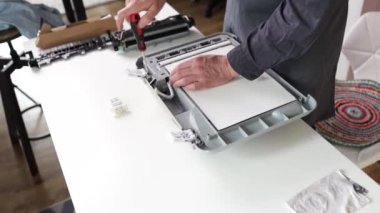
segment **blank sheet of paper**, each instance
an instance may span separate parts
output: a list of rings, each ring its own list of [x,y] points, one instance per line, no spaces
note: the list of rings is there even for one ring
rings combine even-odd
[[[204,90],[196,91],[185,90],[185,91],[219,131],[230,126],[288,103],[296,100],[294,96],[287,92],[280,84],[267,74],[265,72],[262,76],[252,81],[247,80],[241,77],[236,79],[224,85]],[[213,54],[222,55],[226,55],[233,47],[232,45],[228,46],[197,55]],[[191,59],[189,58],[164,66],[170,73],[176,66],[182,62]]]

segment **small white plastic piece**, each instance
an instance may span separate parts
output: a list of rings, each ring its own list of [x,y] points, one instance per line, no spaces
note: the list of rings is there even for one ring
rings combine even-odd
[[[196,136],[191,129],[187,129],[189,130],[178,131],[176,132],[172,132],[173,138],[174,136],[175,141],[190,142],[194,141],[196,138]]]
[[[185,130],[173,132],[172,133],[173,138],[174,136],[174,141],[179,142],[187,142],[192,144],[194,149],[196,148],[196,145],[201,144],[201,142],[198,138],[196,134],[190,129]]]
[[[127,68],[127,73],[128,71],[129,76],[138,77],[145,77],[147,74],[145,70],[143,69],[131,69]]]
[[[126,104],[122,104],[124,103],[118,98],[117,97],[110,99],[111,107],[111,109],[112,113],[113,111],[114,117],[120,117],[126,114],[128,111]]]

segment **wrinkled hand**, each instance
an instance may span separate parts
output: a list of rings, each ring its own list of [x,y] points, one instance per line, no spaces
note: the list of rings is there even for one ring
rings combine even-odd
[[[216,55],[205,55],[191,59],[180,64],[171,72],[170,79],[170,83],[175,87],[183,87],[190,90],[196,90],[218,86],[226,83],[231,80],[238,75],[230,65],[228,61],[226,56]]]
[[[125,4],[126,6],[122,9],[118,11],[116,23],[119,30],[121,31],[124,20],[126,19],[128,20],[130,15],[134,13],[138,13],[142,11],[146,11],[146,13],[141,19],[138,25],[141,28],[143,28],[152,21],[157,14],[162,8],[164,5],[166,1],[164,0],[125,0]]]

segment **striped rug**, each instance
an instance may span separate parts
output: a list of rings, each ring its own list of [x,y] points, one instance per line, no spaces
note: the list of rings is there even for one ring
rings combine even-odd
[[[335,98],[335,116],[320,122],[315,125],[317,131],[331,143],[360,148],[369,146],[380,141],[380,84],[374,81],[368,80],[356,80],[352,81],[336,81]]]

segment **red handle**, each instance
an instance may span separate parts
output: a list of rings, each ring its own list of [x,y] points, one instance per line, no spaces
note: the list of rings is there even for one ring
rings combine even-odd
[[[146,49],[144,38],[144,34],[143,30],[139,27],[138,26],[139,20],[140,22],[140,17],[138,13],[134,13],[129,16],[131,27],[133,33],[137,43],[138,49],[141,51],[145,51]]]

